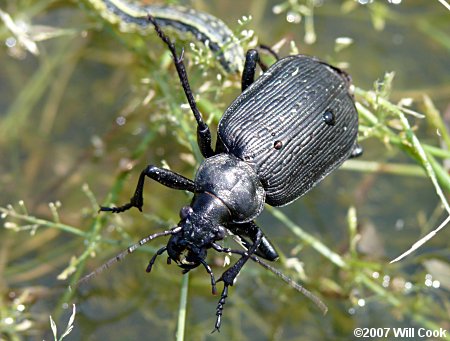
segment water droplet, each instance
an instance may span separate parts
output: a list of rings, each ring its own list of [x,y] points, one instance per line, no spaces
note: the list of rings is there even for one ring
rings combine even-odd
[[[412,289],[413,285],[411,282],[405,282],[404,287],[405,291],[408,291]]]
[[[404,228],[405,224],[404,220],[402,219],[398,219],[395,224],[395,229],[398,230],[402,230]]]
[[[5,44],[8,48],[12,48],[16,46],[17,42],[17,40],[13,37],[8,37],[5,42]]]
[[[332,110],[331,109],[327,109],[323,114],[323,119],[326,124],[330,126],[334,126],[335,124],[335,116]]]
[[[286,16],[286,20],[290,23],[300,23],[301,21],[301,15],[298,13],[291,11],[289,11]]]
[[[7,325],[12,325],[14,323],[14,319],[11,317],[7,317],[4,319],[4,323]]]
[[[119,126],[123,126],[126,122],[126,118],[124,116],[120,116],[116,118],[116,122]]]

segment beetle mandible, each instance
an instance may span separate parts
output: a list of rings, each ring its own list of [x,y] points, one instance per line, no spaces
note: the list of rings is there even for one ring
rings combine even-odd
[[[181,84],[197,124],[197,136],[199,149],[205,158],[197,171],[194,181],[169,170],[150,165],[141,172],[135,192],[129,203],[118,207],[100,207],[101,211],[119,213],[135,207],[142,211],[144,180],[148,177],[170,188],[194,193],[191,203],[180,210],[180,222],[172,229],[149,236],[114,258],[104,266],[119,260],[139,246],[157,237],[171,235],[167,245],[158,250],[149,263],[146,272],[150,272],[157,257],[167,251],[169,263],[172,259],[182,268],[184,273],[202,265],[210,275],[213,294],[216,290],[216,281],[211,269],[205,260],[209,248],[223,253],[231,251],[217,243],[226,236],[227,230],[239,236],[248,251],[240,253],[242,257],[224,272],[218,281],[223,281],[224,285],[216,312],[215,330],[219,330],[228,290],[246,262],[257,255],[271,261],[276,260],[278,255],[275,249],[254,221],[263,209],[265,203],[274,206],[286,205],[308,192],[316,184],[350,157],[358,156],[362,151],[356,142],[358,126],[358,115],[350,89],[350,79],[345,72],[313,57],[301,55],[290,56],[279,60],[255,80],[255,71],[258,64],[264,69],[256,49],[247,52],[242,79],[242,93],[230,105],[219,122],[216,149],[212,149],[210,131],[198,109],[189,84],[182,53],[178,55],[174,45],[152,17],[148,16],[158,35],[171,52]]]

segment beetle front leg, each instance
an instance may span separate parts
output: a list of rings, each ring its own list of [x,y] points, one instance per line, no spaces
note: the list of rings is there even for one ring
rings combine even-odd
[[[217,317],[214,331],[220,331],[220,329],[222,318],[224,306],[228,295],[228,287],[233,285],[236,278],[240,271],[244,265],[248,260],[253,255],[260,245],[263,237],[262,231],[259,228],[256,234],[256,240],[243,256],[231,267],[226,270],[222,275],[218,281],[224,281],[224,287],[217,307],[216,314]],[[220,251],[227,252],[227,249],[218,249],[217,246],[213,246],[216,250]]]
[[[167,187],[179,190],[185,190],[194,193],[194,182],[191,180],[169,170],[151,165],[149,165],[141,172],[135,192],[131,198],[129,203],[118,207],[100,207],[100,211],[107,211],[115,213],[121,213],[133,207],[135,207],[142,211],[143,201],[143,192],[145,177],[147,176]]]
[[[162,255],[163,253],[167,251],[167,246],[163,246],[165,247],[160,248],[153,256],[149,262],[148,267],[147,265],[146,272],[149,273],[150,273],[155,262],[157,257]]]
[[[259,232],[262,232],[258,225],[256,225],[254,221],[251,221],[246,223],[234,223],[229,225],[228,228],[233,234],[238,236],[241,240],[244,246],[248,249],[252,246],[252,243],[255,243]],[[279,256],[274,247],[263,233],[261,241],[261,242],[258,248],[255,252],[255,254],[268,260],[273,261],[277,260]],[[250,241],[246,238],[250,238]]]

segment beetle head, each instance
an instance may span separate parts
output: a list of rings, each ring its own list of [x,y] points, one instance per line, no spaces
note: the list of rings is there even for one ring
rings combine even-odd
[[[224,238],[226,229],[216,220],[217,216],[210,211],[200,210],[196,211],[190,206],[184,206],[180,211],[180,221],[178,225],[181,227],[180,231],[172,235],[167,244],[167,252],[170,259],[175,261],[186,272],[204,263],[207,253],[207,249],[211,248],[213,243]]]

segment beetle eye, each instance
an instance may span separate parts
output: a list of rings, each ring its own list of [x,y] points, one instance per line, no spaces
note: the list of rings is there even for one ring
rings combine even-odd
[[[332,110],[328,109],[323,113],[323,118],[324,122],[328,125],[333,126],[335,125],[335,116]]]
[[[184,220],[186,219],[192,214],[193,210],[190,206],[185,206],[183,207],[182,207],[179,214],[181,219]]]

